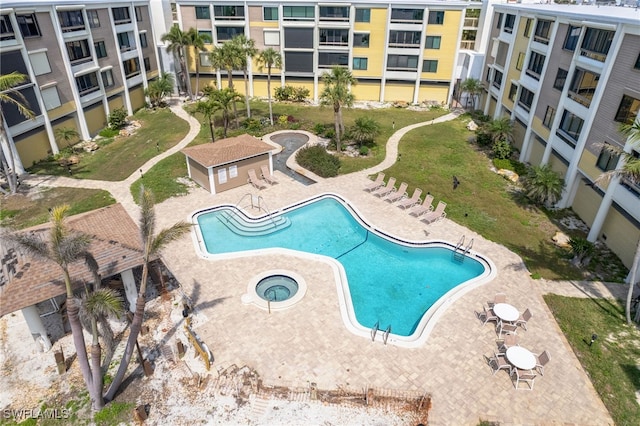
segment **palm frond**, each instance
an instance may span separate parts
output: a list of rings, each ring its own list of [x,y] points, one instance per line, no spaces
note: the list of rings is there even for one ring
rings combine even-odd
[[[143,247],[146,245],[150,238],[153,238],[155,226],[155,221],[154,198],[152,192],[141,185],[139,198],[140,212],[140,219],[139,221],[141,238],[142,238]]]
[[[178,239],[186,233],[190,231],[192,226],[189,222],[180,221],[169,228],[166,228],[160,231],[157,236],[153,240],[151,246],[150,245],[149,256],[154,255],[160,251],[164,247],[168,244]]]
[[[91,292],[90,294],[83,298],[83,301],[87,314],[96,319],[101,316],[105,316],[120,317],[124,309],[124,301],[121,295],[113,289],[107,288],[101,288]]]
[[[3,240],[19,249],[36,258],[44,260],[53,260],[52,254],[46,241],[42,238],[40,233],[19,233],[6,233],[2,235],[2,240]]]

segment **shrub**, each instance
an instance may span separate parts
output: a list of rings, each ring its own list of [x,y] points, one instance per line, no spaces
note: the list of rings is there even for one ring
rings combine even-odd
[[[314,146],[306,147],[299,150],[296,156],[296,161],[303,167],[322,177],[332,177],[337,176],[340,166],[340,160],[326,151],[321,145],[315,145]]]
[[[506,141],[502,140],[498,140],[493,143],[493,154],[495,158],[502,159],[507,159],[511,156],[512,150],[511,145]]]
[[[126,123],[127,112],[124,107],[122,107],[112,111],[109,115],[108,118],[109,127],[114,130],[117,130],[123,127]]]
[[[595,250],[595,245],[591,242],[584,238],[578,237],[570,238],[569,242],[573,256],[572,263],[577,266],[580,267],[588,265]]]
[[[360,147],[359,150],[360,155],[364,156],[368,155],[369,151],[369,149],[368,147],[363,145],[363,146]]]
[[[499,170],[502,169],[513,170],[512,167],[511,161],[509,159],[493,158],[492,162],[495,168]]]
[[[119,134],[119,132],[117,129],[113,129],[109,127],[105,127],[107,128],[102,129],[99,133],[100,136],[106,138],[110,138],[115,136]]]
[[[477,132],[476,142],[480,147],[484,147],[488,146],[492,143],[492,139],[491,134],[480,131]]]
[[[294,91],[293,100],[297,102],[302,102],[306,100],[309,96],[310,92],[307,88],[303,87],[299,87],[294,89]]]
[[[275,99],[278,101],[285,101],[302,102],[309,97],[310,92],[308,88],[302,87],[295,87],[287,85],[280,87],[276,87],[274,94]]]
[[[249,131],[251,131],[256,132],[261,130],[262,129],[262,125],[261,121],[255,118],[247,118],[247,119],[243,121],[242,126]]]
[[[559,200],[564,188],[564,182],[560,175],[556,172],[547,164],[544,165],[531,167],[527,172],[524,182],[525,193],[534,203],[546,206],[552,206]]]
[[[287,124],[288,122],[288,116],[284,115],[282,115],[278,117],[277,121],[279,125],[283,125],[283,126]]]
[[[324,133],[325,129],[325,125],[321,123],[316,123],[313,128],[313,132],[317,135],[321,135]]]

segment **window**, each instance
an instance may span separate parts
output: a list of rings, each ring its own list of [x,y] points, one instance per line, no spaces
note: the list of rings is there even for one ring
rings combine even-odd
[[[558,135],[564,140],[571,145],[575,147],[575,144],[579,139],[584,120],[567,110],[564,110],[562,118],[559,127],[558,131]]]
[[[568,76],[568,71],[561,68],[559,68],[554,82],[553,87],[558,90],[562,91],[566,82],[567,74]]]
[[[320,20],[343,21],[349,21],[349,7],[324,6],[319,6],[319,14]]]
[[[138,22],[142,22],[143,20],[142,7],[138,6],[137,5],[134,9],[135,14],[137,23]]]
[[[97,41],[99,42],[94,42],[94,48],[96,52],[97,58],[102,58],[107,57],[106,47],[104,41]]]
[[[27,15],[17,15],[16,18],[17,23],[24,38],[41,36],[35,14],[29,14]]]
[[[440,49],[441,41],[441,36],[427,36],[426,39],[425,48],[428,49]]]
[[[550,106],[547,106],[543,120],[543,124],[545,127],[550,129],[553,123],[555,117],[556,109]]]
[[[100,22],[97,10],[87,10],[87,15],[89,23],[90,28],[99,28],[100,26]]]
[[[244,6],[214,6],[214,13],[215,19],[235,20],[236,19],[244,19]]]
[[[44,104],[46,110],[49,111],[56,108],[60,106],[61,104],[58,91],[56,85],[41,90],[41,94]]]
[[[123,61],[123,66],[125,73],[126,78],[130,78],[139,75],[141,71],[139,61],[140,60],[136,57],[131,59]]]
[[[570,51],[574,51],[577,45],[581,30],[581,27],[570,26],[569,25],[567,33],[563,47],[566,50]]]
[[[322,46],[348,46],[349,29],[319,29],[319,44]]]
[[[423,9],[399,9],[393,8],[391,14],[391,23],[405,23],[409,22],[420,23],[423,21],[424,11]]]
[[[531,33],[531,28],[533,19],[529,18],[527,18],[525,24],[524,31],[523,35],[525,36],[523,37],[529,38]]]
[[[387,71],[417,71],[418,65],[418,55],[388,55],[387,60]]]
[[[591,72],[576,68],[570,85],[568,91],[568,96],[575,101],[587,107],[589,107],[594,94],[596,90],[600,75]]]
[[[315,18],[315,8],[312,6],[283,6],[283,15],[284,19],[289,20],[311,20]]]
[[[263,10],[263,20],[266,21],[277,21],[278,19],[278,8],[276,7],[264,7]]]
[[[516,63],[516,69],[520,71],[522,71],[523,67],[523,64],[526,56],[524,52],[519,52],[518,55]]]
[[[15,39],[13,28],[11,23],[9,15],[0,15],[0,40],[8,40]]]
[[[356,70],[367,70],[368,66],[368,58],[364,58],[354,57],[353,60],[353,69]]]
[[[587,28],[581,47],[581,55],[603,62],[605,61],[607,55],[613,39],[615,32],[611,31],[592,28]]]
[[[148,45],[147,38],[147,34],[144,32],[143,32],[139,34],[140,43],[140,47],[142,48],[146,48]]]
[[[493,86],[499,89],[501,88],[503,73],[495,69],[494,68]]]
[[[206,44],[211,44],[213,41],[213,35],[211,30],[198,30],[198,35],[201,36]]]
[[[144,68],[146,72],[151,71],[150,57],[144,57],[143,60]]]
[[[515,102],[516,97],[518,88],[517,84],[511,83],[508,98],[513,102]]]
[[[349,54],[345,52],[318,52],[318,68],[326,68],[336,66],[348,67]]]
[[[45,52],[31,53],[29,54],[29,58],[36,76],[46,74],[51,72],[51,68],[48,59],[46,50]]]
[[[498,13],[496,17],[496,29],[500,29],[502,24],[503,13]]]
[[[118,7],[112,9],[112,13],[115,25],[120,24],[131,23],[131,19],[129,9],[128,7]]]
[[[403,31],[391,30],[389,33],[389,47],[419,47],[420,43],[421,33],[418,31]]]
[[[507,33],[512,33],[513,31],[516,16],[511,14],[506,14],[504,25],[504,31]]]
[[[531,52],[530,58],[526,74],[539,81],[541,75],[545,60],[545,56],[540,54],[536,52]]]
[[[287,73],[298,72],[307,73],[311,73],[314,71],[313,66],[313,52],[307,52],[285,51],[285,57],[286,69]]]
[[[216,29],[217,35],[217,39],[220,43],[220,41],[227,41],[233,39],[237,35],[244,34],[244,27],[217,27]]]
[[[62,32],[69,32],[81,30],[85,28],[82,12],[79,10],[72,11],[59,11],[58,16],[60,21]]]
[[[639,54],[634,65],[634,69],[640,70],[640,54]]]
[[[210,67],[212,66],[211,62],[211,58],[209,53],[207,52],[201,52],[199,55],[200,61],[200,65],[204,67]]]
[[[133,44],[130,39],[129,34],[128,32],[124,32],[122,33],[118,33],[117,36],[121,52],[132,50],[134,48]]]
[[[369,42],[370,34],[368,33],[354,33],[353,43],[353,47],[369,47]]]
[[[211,18],[210,14],[210,10],[209,6],[195,6],[195,9],[196,19],[209,19]]]
[[[280,45],[280,32],[278,31],[269,31],[265,30],[264,33],[264,44],[267,46],[276,46]]]
[[[620,156],[613,153],[607,148],[611,145],[605,142],[597,160],[596,165],[599,169],[606,172],[607,171],[614,170],[616,167]]]
[[[491,69],[489,66],[486,71],[485,77],[485,81],[488,82],[490,82],[491,70]]]
[[[438,61],[436,60],[425,60],[423,61],[422,72],[436,73],[437,71]]]
[[[637,115],[640,108],[640,100],[627,95],[623,95],[621,102],[615,116],[615,121],[622,123],[629,124],[633,122]]]
[[[534,41],[544,44],[548,44],[552,21],[544,20],[537,20],[534,36]]]
[[[284,42],[285,48],[295,48],[312,49],[314,46],[314,28],[304,28],[284,27],[284,34],[285,40]],[[288,68],[288,62],[287,64],[287,70]]]
[[[428,24],[441,25],[445,24],[444,23],[444,18],[445,12],[443,11],[430,11],[428,17]]]
[[[518,101],[518,105],[525,109],[526,111],[530,111],[531,106],[533,102],[534,97],[534,93],[523,87],[522,86],[520,93],[519,99]]]
[[[80,95],[82,96],[99,90],[99,84],[97,78],[96,73],[92,73],[84,75],[75,78],[77,87]]]
[[[109,70],[102,71],[101,74],[103,85],[106,88],[113,86],[114,86],[115,82],[114,84],[113,74],[111,69],[107,69]]]
[[[355,22],[362,22],[369,23],[370,21],[370,9],[356,9],[355,14]]]
[[[91,54],[88,42],[88,40],[85,39],[81,40],[66,42],[66,46],[69,58],[72,65],[76,65],[80,63],[86,62],[91,60]]]

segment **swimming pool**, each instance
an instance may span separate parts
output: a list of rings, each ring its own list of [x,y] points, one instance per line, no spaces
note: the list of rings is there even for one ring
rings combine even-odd
[[[220,206],[196,213],[193,218],[197,223],[202,254],[214,256],[272,248],[279,248],[312,254],[330,260],[344,270],[345,282],[342,288],[347,310],[345,314],[354,324],[350,329],[368,333],[376,326],[383,332],[390,326],[393,340],[412,341],[424,333],[427,321],[441,307],[464,287],[486,280],[494,271],[487,260],[474,253],[454,259],[453,252],[454,246],[444,242],[421,243],[401,240],[385,234],[366,223],[358,212],[343,199],[334,194],[323,195],[283,209],[270,216],[251,218],[231,206]]]

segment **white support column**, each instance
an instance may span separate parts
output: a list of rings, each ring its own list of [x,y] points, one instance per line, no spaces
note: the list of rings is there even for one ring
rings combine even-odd
[[[23,315],[35,342],[36,342],[39,350],[45,352],[50,350],[52,346],[49,338],[36,306],[32,305],[22,309],[21,311]]]
[[[125,290],[126,297],[129,303],[129,308],[131,312],[135,312],[136,308],[136,304],[138,293],[132,269],[130,269],[120,273],[123,283]]]
[[[610,209],[614,192],[618,185],[619,179],[618,177],[614,177],[609,184],[601,202],[599,206],[587,237],[587,240],[594,243],[598,238],[600,234],[608,213]]]

